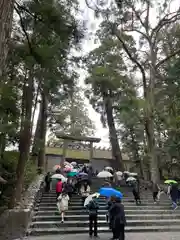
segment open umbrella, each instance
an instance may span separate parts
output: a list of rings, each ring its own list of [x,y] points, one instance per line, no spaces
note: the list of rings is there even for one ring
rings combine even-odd
[[[74,177],[79,173],[72,171],[66,174],[68,175],[66,176],[70,177]]]
[[[84,207],[89,204],[89,203],[95,196],[97,198],[101,195],[99,193],[95,193],[90,195],[85,199],[84,206]]]
[[[69,172],[72,171],[72,168],[68,167],[70,166],[65,166],[64,170],[65,172]]]
[[[102,171],[98,173],[97,177],[100,178],[106,178],[114,176],[110,173],[111,172],[106,171]]]
[[[88,174],[83,172],[79,172],[81,173],[78,173],[78,176],[84,176],[82,177],[87,176],[88,176]]]
[[[72,168],[72,172],[74,172],[78,173],[78,169]]]
[[[71,163],[72,166],[76,166],[78,164],[74,161],[72,162]]]
[[[102,189],[101,187],[99,191],[98,191],[101,196],[109,197],[114,196],[120,198],[124,197],[123,196],[123,194],[119,191],[115,190],[117,189],[111,188],[107,188],[103,187]]]
[[[106,169],[104,170],[112,170],[113,172],[113,168],[109,166],[108,166],[104,168]]]
[[[70,165],[72,164],[66,161],[64,162],[64,166],[68,166],[72,168],[73,168],[73,165]]]
[[[61,174],[55,174],[51,176],[51,179],[61,179],[63,181],[61,182],[66,182],[68,180]]]
[[[168,184],[176,184],[178,183],[174,180],[167,180],[163,183]]]
[[[136,178],[132,177],[128,177],[126,181],[128,182],[131,181],[136,181]]]
[[[126,174],[130,174],[130,172],[129,171],[125,171],[122,173]]]
[[[57,171],[56,170],[61,168],[61,166],[60,165],[56,165],[53,167],[53,171]]]
[[[138,176],[138,174],[136,173],[130,173],[129,176]]]
[[[124,174],[120,171],[118,171],[116,172],[117,176],[122,176]]]

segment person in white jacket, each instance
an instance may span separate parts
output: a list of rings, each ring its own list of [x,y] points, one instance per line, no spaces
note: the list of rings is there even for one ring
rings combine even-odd
[[[68,194],[66,192],[62,192],[58,198],[57,206],[59,211],[61,215],[61,221],[63,224],[64,220],[65,213],[68,209],[69,201],[70,200]]]
[[[86,181],[81,187],[80,191],[82,199],[82,205],[84,206],[85,199],[90,195],[90,187]]]

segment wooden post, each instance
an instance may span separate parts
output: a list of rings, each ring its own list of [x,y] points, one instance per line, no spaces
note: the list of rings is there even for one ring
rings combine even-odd
[[[90,149],[89,160],[90,164],[93,158],[93,142],[90,142],[89,147]]]

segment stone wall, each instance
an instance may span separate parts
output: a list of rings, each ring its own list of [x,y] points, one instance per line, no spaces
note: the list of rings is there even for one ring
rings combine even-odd
[[[0,240],[9,240],[18,239],[23,237],[28,227],[28,225],[32,215],[34,206],[37,199],[41,197],[41,195],[43,187],[43,182],[44,176],[42,175],[38,176],[36,180],[32,183],[24,195],[22,201],[16,208],[9,210],[5,211],[0,217]]]

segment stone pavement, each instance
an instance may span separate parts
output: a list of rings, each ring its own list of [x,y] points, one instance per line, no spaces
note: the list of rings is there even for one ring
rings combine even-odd
[[[179,233],[173,232],[156,232],[154,233],[126,233],[126,235],[125,239],[128,240],[180,240],[180,231]],[[53,235],[37,237],[27,237],[26,240],[76,240],[74,239],[83,240],[89,240],[89,238],[87,234],[75,234],[69,235],[69,234],[67,235]],[[109,233],[105,234],[100,234],[100,240],[108,240],[111,238],[111,234],[107,234]]]

